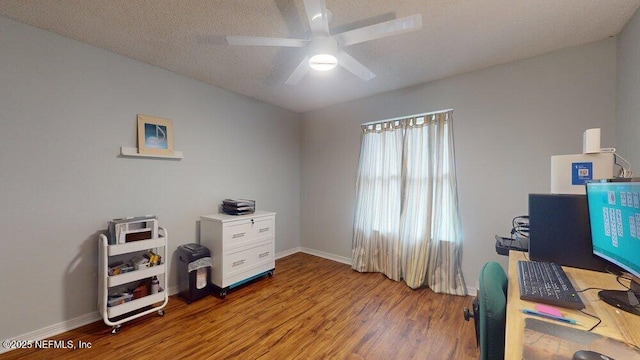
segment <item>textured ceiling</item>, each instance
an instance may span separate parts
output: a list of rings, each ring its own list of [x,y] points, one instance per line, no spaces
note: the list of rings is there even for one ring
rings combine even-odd
[[[640,5],[638,0],[325,0],[333,15],[330,29],[333,34],[418,13],[423,16],[423,27],[417,31],[349,46],[343,49],[378,76],[366,83],[340,67],[328,73],[309,73],[296,85],[285,85],[286,79],[306,54],[304,48],[250,47],[229,46],[224,35],[240,35],[300,38],[310,38],[310,31],[304,10],[303,0],[0,0],[0,15],[69,37],[120,54],[232,91],[295,111],[302,112],[541,54],[562,48],[599,40],[618,33]]]

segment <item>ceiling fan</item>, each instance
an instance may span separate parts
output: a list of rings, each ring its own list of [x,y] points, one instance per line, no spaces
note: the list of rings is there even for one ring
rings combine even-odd
[[[229,45],[251,46],[309,47],[309,53],[294,70],[285,83],[291,85],[297,84],[307,72],[311,68],[322,71],[330,70],[339,65],[364,81],[368,81],[376,76],[373,72],[345,52],[342,48],[351,45],[420,29],[422,25],[422,16],[417,14],[356,29],[336,34],[330,34],[329,28],[330,12],[326,7],[325,0],[304,0],[305,11],[309,21],[312,35],[310,39],[301,39],[243,36],[225,36]]]

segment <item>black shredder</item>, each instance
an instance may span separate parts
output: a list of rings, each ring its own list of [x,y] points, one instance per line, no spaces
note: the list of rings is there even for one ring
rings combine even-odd
[[[212,264],[212,260],[209,249],[199,244],[193,243],[182,245],[177,248],[178,256],[178,264],[179,286],[180,295],[186,299],[188,304],[209,294],[210,274]]]

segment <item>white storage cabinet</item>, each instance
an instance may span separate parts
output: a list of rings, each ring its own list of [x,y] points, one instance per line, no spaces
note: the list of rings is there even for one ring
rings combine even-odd
[[[165,262],[167,258],[167,244],[168,234],[164,228],[158,227],[155,237],[151,239],[134,241],[121,244],[109,244],[106,236],[100,233],[99,246],[99,280],[98,309],[105,323],[112,327],[112,333],[117,333],[123,323],[157,311],[160,316],[164,316],[164,309],[168,302],[167,287],[168,276]],[[146,250],[152,250],[161,257],[162,264],[109,276],[109,264],[113,257],[121,257],[125,254],[135,255]],[[160,292],[152,294],[109,307],[109,294],[129,283],[134,283],[147,278],[152,278],[155,276],[159,279]]]
[[[213,260],[211,282],[213,288],[221,298],[225,297],[229,289],[236,287],[251,280],[264,275],[272,276],[275,269],[275,212],[257,211],[252,214],[240,215],[217,214],[201,216],[200,227],[200,244],[210,249]]]

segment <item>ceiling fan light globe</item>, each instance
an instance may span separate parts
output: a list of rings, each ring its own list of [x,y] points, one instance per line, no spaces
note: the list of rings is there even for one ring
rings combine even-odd
[[[337,65],[337,59],[334,55],[328,54],[318,54],[313,56],[309,60],[309,65],[312,69],[320,71],[328,71],[334,69]]]

